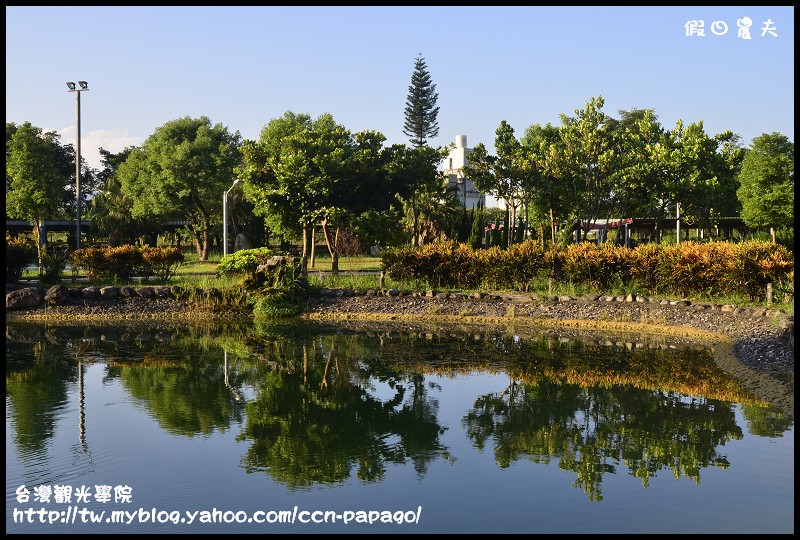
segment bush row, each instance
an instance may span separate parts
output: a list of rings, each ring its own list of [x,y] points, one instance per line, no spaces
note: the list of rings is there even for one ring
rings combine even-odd
[[[90,281],[100,278],[116,278],[122,280],[127,280],[134,276],[140,276],[146,279],[155,276],[166,281],[174,275],[177,269],[184,261],[184,256],[178,247],[139,247],[131,245],[125,245],[116,247],[92,247],[75,250],[70,255],[70,260],[74,268],[84,271]]]
[[[527,241],[502,249],[497,247],[475,250],[471,246],[450,241],[417,247],[386,248],[381,256],[384,271],[394,280],[425,280],[433,286],[467,289],[493,289],[526,290],[536,280],[549,277],[559,282],[582,283],[597,292],[608,291],[616,282],[626,286],[634,282],[647,294],[678,294],[685,297],[692,294],[731,295],[746,294],[752,301],[764,297],[767,282],[793,291],[793,254],[784,246],[762,241],[736,243],[722,242],[708,243],[686,242],[672,245],[646,244],[632,249],[610,244],[599,245],[588,243],[565,245]]]

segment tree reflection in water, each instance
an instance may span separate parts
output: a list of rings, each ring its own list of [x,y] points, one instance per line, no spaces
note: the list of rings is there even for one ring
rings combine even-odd
[[[544,464],[557,461],[558,467],[575,475],[574,487],[585,492],[591,501],[601,501],[604,475],[625,473],[639,479],[644,488],[662,471],[700,483],[702,468],[730,466],[722,446],[744,436],[734,414],[738,403],[753,435],[779,437],[793,426],[793,417],[749,396],[737,380],[717,367],[709,350],[701,347],[686,353],[664,347],[613,347],[598,339],[568,339],[532,334],[413,331],[349,329],[343,325],[306,325],[293,323],[209,331],[201,328],[174,329],[169,336],[156,339],[158,330],[22,325],[7,325],[6,372],[7,415],[22,459],[36,461],[54,432],[53,418],[68,400],[68,386],[79,385],[79,449],[89,460],[82,368],[86,362],[105,363],[106,380],[118,379],[130,395],[141,402],[163,430],[189,438],[241,426],[236,440],[247,444],[241,463],[246,472],[263,473],[292,489],[344,483],[354,476],[364,483],[381,482],[390,466],[411,463],[420,478],[436,460],[456,461],[452,455],[470,446],[482,452],[491,447],[497,467],[506,468],[521,460]],[[466,440],[455,451],[442,442],[446,429],[439,418],[439,399],[447,399],[437,381],[476,373],[506,375],[508,384],[475,397],[461,419]]]
[[[323,484],[341,483],[349,479],[354,470],[357,478],[364,482],[380,481],[385,475],[387,463],[401,464],[410,459],[419,475],[424,475],[429,463],[449,454],[439,440],[445,429],[436,422],[437,404],[423,383],[425,378],[419,373],[399,373],[367,366],[359,361],[359,340],[352,336],[321,336],[308,343],[298,344],[282,340],[273,342],[264,352],[264,369],[256,388],[256,399],[248,403],[245,429],[238,439],[251,442],[243,463],[248,472],[261,471],[292,488]],[[374,381],[379,381],[391,390],[385,400],[369,392]]]

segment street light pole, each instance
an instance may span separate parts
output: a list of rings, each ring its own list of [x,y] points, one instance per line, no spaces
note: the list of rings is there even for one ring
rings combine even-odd
[[[229,192],[237,186],[242,183],[242,180],[237,178],[233,183],[229,189],[224,192],[223,197],[223,255],[228,255],[228,196]]]
[[[80,100],[80,93],[83,91],[88,91],[88,83],[85,81],[78,81],[79,89],[74,82],[67,82],[68,91],[76,93],[77,114],[76,135],[76,228],[76,249],[80,249],[81,233],[81,193],[80,170],[81,148]]]

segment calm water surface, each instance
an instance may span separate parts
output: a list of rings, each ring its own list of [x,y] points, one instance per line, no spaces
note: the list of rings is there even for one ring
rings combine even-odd
[[[794,420],[747,394],[736,380],[717,368],[708,349],[658,339],[595,333],[533,332],[297,322],[216,326],[90,326],[6,324],[6,531],[16,533],[207,533],[336,532],[359,533],[521,532],[540,533],[792,533],[794,529]],[[295,518],[290,524],[278,512]]]

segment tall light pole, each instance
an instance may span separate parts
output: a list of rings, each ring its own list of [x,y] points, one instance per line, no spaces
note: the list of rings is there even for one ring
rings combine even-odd
[[[229,192],[242,183],[242,180],[237,178],[233,183],[229,189],[224,192],[223,197],[223,255],[228,255],[228,196]]]
[[[85,81],[78,81],[79,89],[74,82],[67,82],[68,92],[76,92],[77,114],[76,139],[76,232],[76,249],[80,249],[81,235],[81,194],[80,167],[81,151],[80,153],[81,137],[80,112],[80,93],[83,91],[88,91],[88,83]]]

